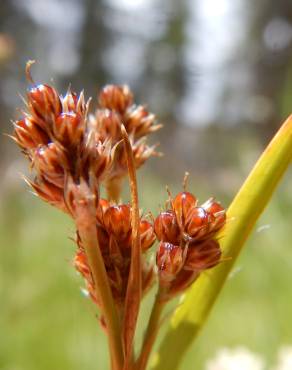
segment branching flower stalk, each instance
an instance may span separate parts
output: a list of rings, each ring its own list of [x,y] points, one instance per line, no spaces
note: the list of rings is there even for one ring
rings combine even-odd
[[[69,89],[63,97],[55,88],[46,84],[35,84],[30,75],[31,62],[27,65],[27,76],[32,85],[27,92],[26,108],[19,120],[14,123],[14,139],[28,159],[34,176],[27,181],[40,198],[66,213],[73,220],[76,227],[76,252],[74,258],[74,266],[84,279],[88,295],[99,312],[99,322],[108,338],[111,366],[111,370],[145,370],[163,318],[163,310],[166,304],[196,282],[203,272],[220,264],[225,261],[217,234],[226,224],[226,211],[213,197],[199,205],[196,197],[186,189],[185,180],[182,191],[173,197],[169,191],[164,209],[155,218],[142,213],[139,208],[136,172],[150,157],[159,155],[155,147],[147,144],[147,136],[161,128],[154,115],[143,106],[135,104],[133,94],[127,86],[107,85],[100,91],[93,110],[89,110],[90,101],[86,101],[83,92],[77,94]],[[138,316],[142,299],[156,282],[156,295],[149,321],[146,326],[144,340],[139,352],[135,353],[135,336]],[[131,203],[121,203],[121,190],[125,177],[129,180]],[[148,255],[157,240],[156,263],[152,263]],[[101,186],[107,194],[106,198],[101,198]]]

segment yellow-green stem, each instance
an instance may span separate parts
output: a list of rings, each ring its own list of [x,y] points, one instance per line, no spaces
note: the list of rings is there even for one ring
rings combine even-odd
[[[207,275],[202,275],[186,294],[183,302],[173,315],[169,329],[161,345],[155,370],[178,369],[183,355],[195,339],[204,324],[213,305],[220,292],[239,253],[245,241],[251,232],[257,220],[263,211],[276,187],[292,160],[292,115],[284,123],[264,152],[253,169],[231,204],[227,212],[228,222],[218,236],[224,255],[233,258],[211,270]]]
[[[88,261],[89,266],[93,276],[97,296],[101,305],[101,311],[105,319],[109,343],[109,349],[110,351],[113,370],[121,370],[123,366],[123,357],[122,344],[120,335],[121,329],[119,320],[110,287],[99,245],[97,235],[94,201],[94,200],[89,190],[86,185],[82,184],[80,193],[76,201],[76,224]]]

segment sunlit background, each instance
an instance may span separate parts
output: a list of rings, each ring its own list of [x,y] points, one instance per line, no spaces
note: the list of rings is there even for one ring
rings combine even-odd
[[[132,87],[138,102],[145,102],[165,127],[151,138],[153,143],[159,142],[165,157],[150,160],[140,172],[139,180],[142,208],[155,214],[166,198],[165,185],[169,185],[173,192],[179,191],[185,170],[191,172],[189,188],[202,200],[212,195],[217,197],[227,206],[264,148],[283,120],[292,110],[292,0],[103,0],[0,0],[0,118],[1,132],[10,134],[13,130],[9,120],[19,118],[27,85],[24,69],[27,60],[36,59],[32,72],[35,81],[53,83],[61,92],[65,92],[69,84],[77,91],[84,89],[86,96],[95,98],[98,90],[104,83],[127,83]],[[73,236],[74,228],[66,216],[35,198],[21,179],[21,174],[29,175],[27,166],[18,149],[7,136],[2,135],[0,141],[0,370],[77,370],[106,369],[107,358],[106,341],[98,326],[93,307],[81,293],[82,281],[71,266],[75,246],[68,237]],[[244,346],[262,356],[269,370],[273,366],[277,353],[282,346],[292,344],[292,242],[291,228],[292,198],[291,187],[292,175],[289,171],[246,246],[200,338],[187,355],[180,369],[205,369],[206,362],[222,347]],[[143,315],[147,317],[147,303]]]

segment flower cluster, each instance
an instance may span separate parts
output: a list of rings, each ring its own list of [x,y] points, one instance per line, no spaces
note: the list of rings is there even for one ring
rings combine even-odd
[[[24,113],[24,118],[15,123],[15,139],[28,157],[37,173],[35,180],[31,184],[39,196],[50,203],[65,211],[70,211],[66,199],[70,198],[64,191],[66,181],[72,179],[77,184],[82,177],[89,183],[93,191],[98,194],[98,187],[101,182],[109,183],[115,179],[125,176],[127,172],[125,151],[123,145],[118,145],[121,141],[121,124],[124,124],[132,145],[136,168],[140,167],[149,157],[156,154],[155,147],[146,145],[146,136],[162,126],[155,124],[155,116],[147,111],[144,106],[133,104],[133,95],[127,86],[107,85],[99,95],[99,104],[94,115],[88,113],[89,102],[85,102],[83,92],[78,96],[75,92],[68,91],[64,97],[60,96],[54,88],[48,85],[41,84],[33,87],[28,91],[27,102],[28,112]]]
[[[112,205],[105,199],[100,199],[97,211],[97,233],[99,242],[112,292],[115,301],[118,307],[122,308],[124,304],[130,267],[131,255],[131,250],[133,237],[131,221],[131,208],[128,204]],[[94,284],[87,261],[86,254],[80,238],[76,238],[79,247],[75,259],[75,267],[82,275],[86,281],[88,291],[94,302],[98,303],[98,299],[94,288]],[[139,226],[140,232],[140,244],[144,255],[156,240],[152,224],[144,218],[140,218],[140,222]],[[145,259],[143,259],[142,270],[142,294],[145,294],[153,282],[154,270]]]
[[[89,296],[101,311],[100,322],[105,329],[111,344],[111,355],[114,369],[128,369],[136,361],[141,364],[141,370],[145,368],[147,360],[159,322],[157,315],[155,324],[151,324],[146,336],[145,352],[137,360],[133,355],[133,342],[141,300],[154,281],[156,271],[158,272],[159,288],[154,306],[163,306],[170,298],[183,291],[205,270],[217,265],[221,260],[221,249],[214,235],[225,223],[226,217],[224,208],[212,198],[199,207],[195,196],[185,191],[170,199],[170,208],[160,214],[153,222],[139,213],[136,171],[149,157],[156,155],[155,146],[148,146],[146,142],[148,135],[161,127],[156,121],[155,116],[142,105],[135,105],[133,94],[127,86],[106,85],[99,93],[93,113],[89,113],[89,101],[85,101],[83,92],[77,94],[69,90],[64,97],[59,94],[54,87],[42,83],[29,89],[27,95],[27,109],[20,120],[14,123],[14,138],[30,162],[35,178],[28,181],[39,197],[70,215],[75,222],[77,248],[74,260],[74,267],[84,278]],[[132,203],[120,203],[121,181],[128,173]],[[156,270],[147,258],[146,253],[157,240],[159,244],[156,256]],[[103,184],[106,190],[106,198],[100,198],[100,188]]]
[[[131,143],[134,157],[135,167],[139,168],[150,156],[159,154],[155,150],[155,146],[150,146],[146,145],[146,136],[156,131],[161,128],[161,125],[156,123],[155,115],[148,112],[144,105],[134,105],[133,95],[128,86],[122,86],[108,85],[103,88],[98,97],[98,106],[94,115],[89,115],[89,121],[99,134],[102,141],[106,141],[109,137],[114,145],[122,140],[120,127],[122,122],[126,129]],[[112,168],[108,176],[108,180],[117,179],[124,176],[127,172],[127,166],[126,155],[123,145],[117,147],[115,155],[116,159]]]
[[[115,301],[118,305],[122,305],[125,298],[131,258],[132,229],[131,222],[131,207],[127,205],[111,204],[109,200],[101,199],[99,193],[101,184],[108,183],[126,175],[127,167],[126,153],[122,141],[121,124],[125,126],[131,143],[136,167],[138,167],[155,152],[154,148],[146,145],[146,135],[161,127],[155,123],[155,116],[147,111],[144,106],[133,104],[133,95],[127,86],[108,85],[99,93],[97,109],[93,115],[88,113],[89,102],[85,102],[83,92],[79,95],[70,91],[63,97],[59,95],[55,88],[44,84],[32,86],[27,95],[27,111],[22,119],[14,123],[14,138],[30,161],[36,175],[33,181],[29,181],[38,196],[51,204],[75,217],[76,191],[81,181],[85,181],[88,186],[95,201],[96,213],[96,226],[99,244]],[[92,275],[82,243],[77,230],[77,240],[78,248],[75,258],[75,266],[86,280],[89,293],[93,300],[98,304]],[[150,222],[140,219],[140,231],[141,247],[144,254],[156,239]],[[153,269],[143,258],[142,271],[142,288],[144,292],[148,289],[153,279]]]
[[[225,223],[226,217],[224,208],[212,198],[200,206],[198,206],[196,197],[188,192],[184,191],[179,193],[175,198],[170,200],[170,209],[160,213],[156,219],[154,225],[157,238],[160,242],[158,248],[156,260],[159,274],[159,281],[164,299],[168,299],[187,288],[191,283],[195,281],[201,272],[218,264],[221,258],[221,251],[218,241],[214,239],[214,235]]]

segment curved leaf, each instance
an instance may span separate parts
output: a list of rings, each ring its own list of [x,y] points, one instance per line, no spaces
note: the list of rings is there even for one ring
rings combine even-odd
[[[219,235],[221,247],[225,256],[232,256],[231,260],[220,265],[209,271],[208,276],[202,275],[199,279],[188,291],[185,295],[182,303],[173,315],[165,337],[155,358],[155,363],[151,366],[157,370],[177,370],[183,356],[197,336],[205,321],[240,251],[260,215],[263,211],[276,187],[292,160],[292,114],[284,123],[278,132],[265,150],[236,196],[228,209],[227,214],[229,221]]]

